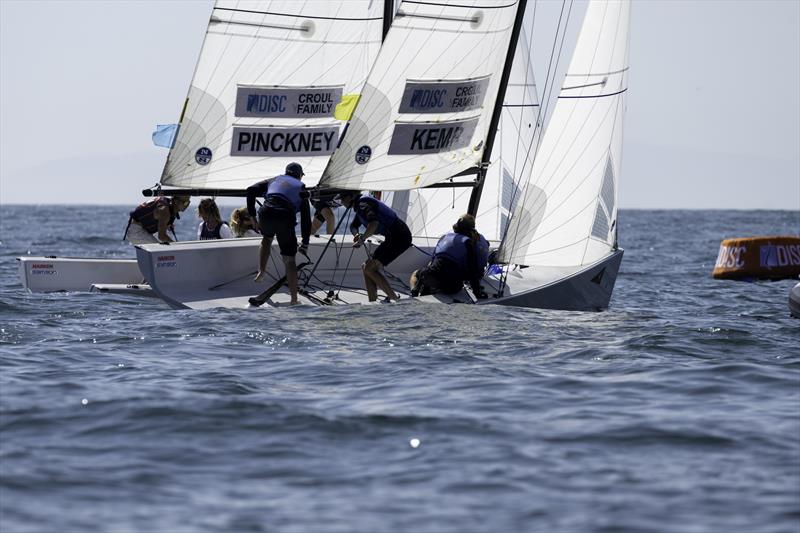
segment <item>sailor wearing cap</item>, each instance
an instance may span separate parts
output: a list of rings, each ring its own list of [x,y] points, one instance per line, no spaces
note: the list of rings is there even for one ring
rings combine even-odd
[[[287,283],[290,289],[292,306],[298,303],[298,292],[297,271],[295,256],[298,250],[295,228],[296,224],[296,214],[300,212],[302,243],[300,250],[304,253],[309,243],[311,223],[310,219],[309,194],[301,180],[304,174],[301,164],[291,163],[286,166],[284,174],[257,183],[247,188],[247,208],[250,215],[255,217],[255,200],[257,196],[263,196],[265,201],[258,213],[258,219],[262,235],[259,258],[258,272],[254,281],[259,281],[264,277],[273,239],[277,235],[280,252],[285,265]]]

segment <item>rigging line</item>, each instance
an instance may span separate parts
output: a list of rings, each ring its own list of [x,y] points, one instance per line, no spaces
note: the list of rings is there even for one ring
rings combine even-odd
[[[567,29],[569,24],[573,4],[571,0],[561,35],[561,40],[558,46],[558,54],[555,53],[556,45],[559,39],[558,30],[561,26],[566,0],[562,0],[562,4],[558,22],[545,79],[545,89],[543,94],[545,106],[539,107],[536,119],[537,128],[542,122],[542,116],[546,117],[549,109],[555,82],[555,76],[561,57]],[[509,214],[499,248],[503,250],[516,213],[516,209]],[[532,139],[527,152],[521,175],[530,156],[531,149],[535,143],[534,157],[538,151],[542,136],[541,131]],[[501,274],[500,287],[502,293],[505,289],[508,273],[505,269]],[[528,180],[523,187],[522,196],[524,203],[527,198],[527,193],[530,180]],[[520,231],[516,228],[512,240],[512,249],[515,248]],[[512,192],[512,205],[516,205],[516,195],[519,188],[515,188]],[[549,78],[552,67],[552,79]],[[555,64],[552,62],[555,56]]]
[[[536,119],[537,129],[542,121],[542,117],[546,115],[550,105],[550,101],[555,80],[555,73],[557,69],[571,12],[572,1],[561,34],[561,42],[558,55],[556,55],[556,48],[559,38],[559,30],[562,25],[566,0],[562,0],[562,4],[552,47],[544,84],[543,97],[544,107],[539,107]],[[513,222],[516,208],[508,216],[499,247],[501,250],[505,245]],[[540,130],[539,135],[534,135],[526,153],[526,163],[529,158],[531,149],[535,141],[536,147],[533,153],[537,153],[542,136]],[[516,197],[520,189],[519,187],[514,187],[509,205],[516,206]],[[523,203],[527,198],[527,191],[530,180],[522,186],[522,197]],[[518,233],[515,229],[511,248],[515,246]],[[524,174],[524,163],[519,176]],[[501,289],[504,285],[504,278],[502,278]],[[553,77],[551,81],[551,70]]]
[[[233,8],[226,8],[214,7],[215,10],[266,15],[279,16],[308,19],[347,21],[367,21],[382,20],[382,17],[368,18],[355,18],[333,17],[318,16],[303,14],[293,14],[273,12],[253,10],[248,10]]]
[[[334,238],[339,228],[344,220],[344,217],[341,217],[338,224],[333,233],[328,240],[323,250],[320,254],[316,261],[309,277],[313,276],[314,273],[319,265],[327,250]]]
[[[418,0],[404,0],[403,3],[433,6],[452,7],[457,8],[480,9],[502,9],[512,7],[517,4],[517,2],[513,2],[509,4],[503,5],[472,6],[468,5],[448,4]]]

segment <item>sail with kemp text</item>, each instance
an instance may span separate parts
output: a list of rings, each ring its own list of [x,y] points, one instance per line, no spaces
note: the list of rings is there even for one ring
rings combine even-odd
[[[622,127],[628,76],[628,64],[630,3],[626,0],[590,0],[578,40],[551,118],[542,136],[533,167],[523,179],[521,196],[515,207],[501,250],[502,260],[508,263],[543,266],[573,266],[591,264],[616,250],[617,193],[622,147]]]
[[[336,117],[336,106],[348,97],[359,93],[380,48],[383,19],[381,2],[315,0],[300,2],[292,0],[238,1],[218,0],[214,6],[181,119],[178,134],[163,171],[161,184],[179,187],[244,189],[258,180],[281,174],[288,162],[299,162],[306,171],[306,185],[315,185],[336,147],[345,122]]]
[[[518,0],[442,0],[432,1],[411,0],[402,2],[368,78],[344,139],[334,154],[320,184],[329,187],[394,191],[422,187],[442,181],[480,163],[519,4]]]
[[[481,197],[480,208],[476,216],[476,225],[487,239],[496,241],[501,239],[513,206],[513,202],[519,199],[518,188],[519,176],[533,164],[535,137],[541,129],[537,127],[539,103],[531,60],[530,48],[531,44],[526,31],[522,29],[517,44],[503,104],[494,146]],[[413,235],[435,237],[451,231],[453,224],[461,214],[467,212],[472,189],[460,187],[416,189],[391,193],[392,207],[403,215]]]

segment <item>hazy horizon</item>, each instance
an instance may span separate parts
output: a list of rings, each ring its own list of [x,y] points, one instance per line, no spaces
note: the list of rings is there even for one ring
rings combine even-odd
[[[157,184],[168,151],[152,145],[150,136],[156,124],[175,122],[187,91],[213,2],[68,2],[3,0],[0,4],[0,105],[0,204],[107,205],[134,205],[142,201],[141,190]],[[618,205],[624,209],[759,209],[800,210],[800,2],[697,2],[634,1],[632,16],[631,67]],[[538,5],[542,13],[561,5],[545,2]]]

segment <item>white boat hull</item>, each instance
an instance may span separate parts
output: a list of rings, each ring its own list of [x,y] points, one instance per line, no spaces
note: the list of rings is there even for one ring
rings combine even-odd
[[[153,244],[136,246],[139,266],[156,294],[174,308],[208,309],[217,307],[250,308],[249,298],[262,292],[284,275],[284,267],[275,244],[268,265],[266,280],[262,283],[253,283],[261,239],[243,239],[173,243],[169,245]],[[437,295],[414,299],[421,302],[494,304],[553,309],[592,311],[602,310],[608,307],[623,253],[620,249],[594,264],[568,268],[542,267],[510,267],[501,295],[498,275],[486,276],[484,285],[491,298],[477,301],[467,289],[453,296]],[[380,242],[380,237],[374,238],[366,248],[353,249],[349,241],[332,243],[323,255],[328,237],[312,237],[307,259],[299,254],[296,259],[299,265],[307,263],[300,272],[301,303],[309,305],[343,305],[368,303],[360,266]],[[414,237],[414,245],[389,266],[387,278],[397,293],[410,298],[408,283],[411,272],[426,265],[437,239]],[[266,303],[267,308],[288,305],[289,299],[288,289],[283,285]]]
[[[114,284],[125,285],[141,283],[143,279],[136,260],[93,258],[72,258],[49,256],[25,256],[18,258],[21,283],[29,291],[34,293],[68,291],[90,291],[94,284]]]

